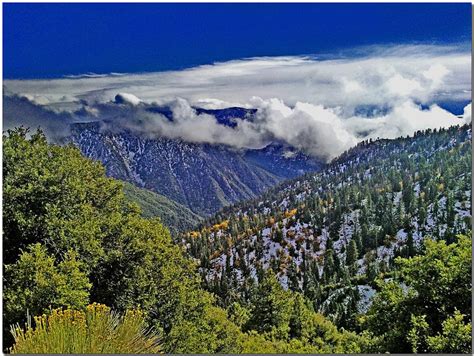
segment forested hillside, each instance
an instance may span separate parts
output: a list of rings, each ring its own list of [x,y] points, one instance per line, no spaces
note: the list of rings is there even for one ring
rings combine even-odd
[[[324,171],[286,182],[255,199],[224,209],[197,229],[184,235],[183,240],[189,254],[198,261],[205,288],[217,295],[221,307],[232,308],[236,304],[243,308],[253,308],[255,298],[259,298],[266,271],[272,271],[285,289],[304,295],[314,309],[332,320],[337,326],[356,331],[366,330],[381,338],[373,350],[410,353],[416,349],[435,352],[434,346],[429,346],[416,329],[408,336],[408,329],[421,327],[432,338],[455,318],[459,322],[463,318],[454,316],[456,310],[466,315],[464,321],[470,323],[471,309],[466,300],[470,301],[471,269],[467,254],[470,249],[470,241],[459,240],[458,234],[471,234],[471,126],[467,126],[417,132],[413,137],[363,142],[339,157]],[[409,310],[390,313],[373,300],[385,303],[384,298],[399,299],[423,293],[421,281],[431,268],[429,264],[416,266],[414,256],[440,253],[429,250],[444,249],[451,245],[452,256],[438,256],[463,269],[453,287],[443,286],[445,276],[433,274],[432,279],[439,278],[425,309],[413,310],[411,321]],[[432,307],[442,299],[445,320]],[[458,266],[458,253],[466,257],[464,267]],[[393,315],[384,326],[376,318],[385,319],[389,315]],[[422,322],[426,316],[437,319],[430,323]],[[465,246],[465,250],[457,251],[456,243]],[[462,293],[454,296],[450,291],[450,287]],[[404,287],[400,289],[394,278],[399,280]],[[410,282],[420,287],[407,288]],[[425,281],[428,290],[431,282]]]
[[[139,205],[142,215],[147,218],[152,218],[159,217],[162,222],[170,231],[174,235],[190,229],[198,224],[202,219],[201,217],[194,213],[186,207],[161,195],[149,190],[143,188],[139,188],[128,182],[123,182],[123,186],[125,195],[129,200]]]

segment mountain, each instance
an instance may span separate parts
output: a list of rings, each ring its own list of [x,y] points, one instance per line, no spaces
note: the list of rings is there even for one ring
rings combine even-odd
[[[321,170],[323,163],[289,147],[275,143],[261,149],[237,149],[224,145],[201,144],[186,142],[179,139],[159,138],[147,138],[129,131],[123,130],[119,132],[104,129],[101,122],[75,123],[71,127],[71,139],[86,157],[101,161],[105,167],[109,176],[132,183],[137,186],[151,190],[187,207],[193,212],[202,216],[213,214],[221,208],[242,200],[253,198],[283,180],[295,177],[307,172]],[[222,110],[197,110],[197,112],[215,115],[218,121],[224,125],[232,125],[232,117],[249,117],[256,112],[250,109],[231,108]],[[152,108],[155,112],[159,112],[171,119],[166,108]]]
[[[282,183],[256,198],[223,209],[196,229],[183,235],[183,241],[190,255],[199,261],[205,287],[218,295],[222,305],[227,306],[236,301],[244,304],[254,285],[260,281],[264,270],[273,269],[284,287],[304,294],[313,302],[314,308],[345,328],[355,321],[355,315],[367,309],[377,288],[376,279],[382,273],[389,277],[393,270],[395,256],[413,256],[422,252],[424,240],[428,237],[454,242],[458,233],[468,233],[471,228],[471,127],[466,125],[447,129],[419,131],[414,136],[392,140],[365,141],[341,155],[320,172],[308,174]]]
[[[137,187],[132,184],[127,182],[123,182],[125,195],[129,200],[138,204],[141,209],[143,217],[150,218],[159,217],[164,225],[168,227],[173,235],[190,229],[199,223],[202,219],[200,216],[194,213],[186,207],[163,196],[149,190]]]
[[[244,156],[246,160],[254,164],[279,177],[288,178],[293,178],[304,174],[308,172],[321,170],[324,166],[324,163],[315,159],[288,145],[281,143],[274,142],[261,149],[255,150],[246,150]]]

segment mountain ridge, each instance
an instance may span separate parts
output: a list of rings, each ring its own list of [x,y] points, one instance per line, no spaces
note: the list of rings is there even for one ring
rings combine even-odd
[[[382,271],[390,276],[396,256],[412,256],[418,254],[427,236],[452,242],[457,234],[466,234],[471,226],[471,126],[466,125],[447,129],[419,131],[412,137],[389,140],[364,141],[341,155],[323,170],[286,181],[268,190],[257,198],[226,207],[191,231],[181,236],[189,254],[199,262],[205,287],[219,296],[222,305],[227,306],[233,302],[246,303],[245,297],[253,284],[258,283],[264,270],[272,269],[284,287],[304,294],[314,303],[314,307],[341,326],[347,326],[349,316],[367,309],[377,289],[375,280]]]
[[[100,122],[72,123],[70,139],[86,157],[101,161],[109,176],[132,183],[139,187],[151,190],[187,207],[201,216],[207,216],[214,213],[224,206],[257,196],[270,187],[283,180],[297,176],[309,171],[320,170],[324,163],[289,146],[276,142],[259,149],[238,149],[220,144],[198,143],[186,142],[180,139],[172,139],[164,137],[148,138],[129,130],[115,130],[113,125]],[[230,108],[222,110],[210,110],[200,109],[200,113],[213,114],[222,125],[232,125],[232,117],[246,117],[254,114],[255,110],[240,108]],[[159,108],[163,113],[167,108]]]

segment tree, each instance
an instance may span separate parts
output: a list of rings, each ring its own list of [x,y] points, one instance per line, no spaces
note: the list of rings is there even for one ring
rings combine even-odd
[[[335,280],[336,279],[335,272],[336,274],[336,269],[334,257],[334,250],[330,249],[326,250],[324,266],[323,273],[323,277],[325,282],[328,283]]]
[[[351,273],[353,273],[355,268],[355,264],[357,260],[358,256],[358,252],[356,243],[354,239],[351,239],[348,246],[346,257],[346,264],[348,267]]]
[[[56,262],[52,256],[48,255],[45,248],[40,244],[32,244],[21,254],[19,259],[16,263],[5,266],[4,289],[4,333],[5,337],[9,336],[7,329],[11,324],[22,323],[26,321],[26,311],[35,315],[46,313],[51,309],[64,306],[76,309],[80,309],[86,306],[89,300],[89,290],[91,286],[85,273],[83,263],[77,260],[77,254],[73,251],[68,251],[60,262]]]
[[[295,293],[292,303],[292,310],[290,320],[289,322],[290,332],[289,334],[290,338],[295,338],[308,337],[308,325],[312,316],[312,311],[308,307],[306,303],[305,299],[300,293]]]
[[[29,139],[27,129],[17,129],[4,136],[4,230],[6,273],[4,303],[5,308],[4,325],[20,322],[28,310],[41,314],[51,307],[68,307],[80,309],[90,300],[108,305],[121,314],[138,307],[143,311],[147,323],[163,331],[163,349],[167,352],[183,350],[191,351],[190,345],[208,332],[215,340],[208,339],[204,352],[217,352],[225,342],[228,351],[235,347],[235,325],[227,319],[225,311],[216,307],[214,297],[200,288],[200,279],[194,263],[184,255],[183,249],[172,242],[169,232],[158,219],[142,219],[138,206],[125,200],[121,183],[106,177],[104,168],[98,163],[82,157],[78,149],[72,146],[62,147],[48,144],[42,132],[33,133]],[[217,331],[228,330],[228,334]],[[186,339],[182,338],[186,329]]]
[[[267,269],[263,279],[258,286],[254,297],[252,314],[246,328],[250,330],[255,330],[261,332],[273,332],[280,338],[284,338],[288,335],[289,329],[289,322],[291,310],[290,296],[289,292],[285,291],[273,273]]]
[[[172,328],[167,337],[167,345],[165,349],[167,353],[236,353],[240,352],[240,345],[242,334],[239,328],[232,322],[228,320],[226,311],[214,306],[210,303],[203,303],[202,310],[198,319],[180,319],[174,323]],[[211,298],[208,294],[205,298]]]
[[[464,322],[465,315],[461,314],[457,309],[453,315],[445,320],[442,325],[442,331],[435,336],[429,336],[427,341],[430,351],[437,353],[468,353],[472,354],[472,330],[471,323]]]
[[[101,243],[109,231],[109,222],[117,220],[117,214],[128,207],[122,189],[122,184],[105,176],[105,170],[99,163],[83,158],[78,149],[71,145],[62,147],[48,144],[43,133],[39,131],[27,138],[28,130],[20,127],[3,136],[3,229],[5,264],[13,263],[27,246],[32,243],[42,243],[55,258],[60,258],[63,253],[71,249],[75,250],[91,271],[104,253]]]
[[[398,352],[411,352],[415,350],[421,352],[452,352],[453,347],[444,342],[448,333],[460,348],[455,352],[465,352],[464,344],[461,340],[465,340],[465,333],[471,322],[471,241],[469,237],[460,234],[455,242],[449,245],[444,241],[425,240],[425,254],[409,258],[397,257],[396,262],[399,267],[396,279],[388,282],[380,282],[381,290],[376,296],[367,315],[366,325],[369,331],[379,338],[379,351]],[[461,314],[466,316],[466,323],[462,322]],[[403,288],[401,281],[407,286]],[[450,335],[457,332],[460,334]]]
[[[415,255],[416,254],[416,250],[413,235],[413,234],[411,230],[410,228],[407,234],[407,257],[411,257]]]

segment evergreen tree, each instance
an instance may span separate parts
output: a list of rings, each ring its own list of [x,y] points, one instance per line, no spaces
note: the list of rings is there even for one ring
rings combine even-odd
[[[355,264],[357,260],[358,256],[358,252],[356,243],[354,239],[350,240],[346,255],[346,265],[349,269],[351,273],[353,273],[355,269]]]

